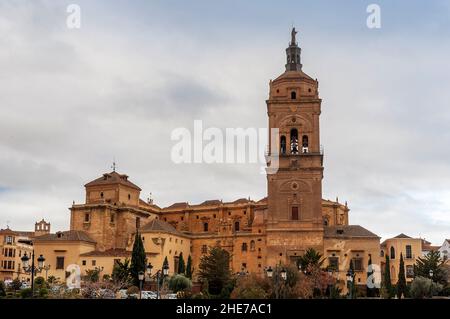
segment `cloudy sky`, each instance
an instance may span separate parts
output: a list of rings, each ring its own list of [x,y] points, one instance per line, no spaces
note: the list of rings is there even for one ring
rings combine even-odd
[[[151,192],[156,203],[162,207],[181,200],[196,203],[209,199],[233,200],[241,197],[262,198],[266,193],[266,177],[260,173],[260,164],[175,164],[171,162],[171,131],[179,126],[192,129],[194,120],[202,120],[204,127],[233,128],[264,128],[267,124],[265,99],[268,95],[268,82],[284,72],[285,52],[292,24],[297,27],[304,71],[319,81],[322,100],[321,141],[325,149],[324,198],[347,200],[351,209],[350,223],[360,224],[385,238],[402,233],[424,237],[437,244],[450,237],[450,5],[447,1],[346,1],[346,7],[334,1],[188,1],[34,1],[1,0],[0,5],[0,228],[32,229],[35,221],[44,218],[50,221],[54,231],[69,228],[69,207],[73,200],[80,204],[84,199],[84,184],[110,170],[115,157],[118,172],[128,174],[143,190],[143,200]],[[381,29],[366,28],[367,6],[372,2],[381,6]],[[67,28],[67,5],[77,3],[81,9],[81,29]]]

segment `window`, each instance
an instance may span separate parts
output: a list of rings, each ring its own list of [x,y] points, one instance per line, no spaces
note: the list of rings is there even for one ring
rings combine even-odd
[[[131,196],[132,195],[128,194],[128,200],[131,200]]]
[[[412,255],[412,249],[411,245],[406,245],[406,258],[409,259],[413,258]]]
[[[86,266],[86,260],[82,260],[82,265],[85,266]]]
[[[91,266],[96,266],[96,260],[92,260],[91,264],[93,265]]]
[[[101,199],[102,198],[104,197],[104,193],[102,191],[100,194]]]
[[[298,133],[297,129],[293,128],[290,132],[290,146],[291,154],[298,154]]]
[[[390,250],[390,257],[391,259],[395,259],[395,251],[394,247],[391,247]]]
[[[203,226],[203,230],[204,232],[208,232],[208,223],[204,223]]]
[[[336,271],[339,269],[339,257],[328,257],[328,262],[329,268],[330,268]]]
[[[293,91],[291,93],[291,99],[295,100],[296,98],[296,93],[297,92]]]
[[[361,258],[353,258],[353,266],[355,271],[363,271],[363,259]]]
[[[14,240],[13,236],[6,236],[6,243],[8,244],[12,244]]]
[[[298,212],[298,208],[297,206],[293,206],[291,209],[291,219],[293,220],[297,220],[299,219]]]
[[[202,245],[202,246],[201,250],[202,254],[206,254],[207,252],[207,245]]]
[[[234,229],[235,231],[239,231],[240,227],[240,224],[237,220],[234,224]]]
[[[56,257],[56,269],[64,269],[64,257]]]
[[[90,214],[88,213],[85,214],[84,222],[90,222]]]
[[[286,154],[286,138],[284,135],[280,137],[280,153],[282,154]]]
[[[181,217],[181,221],[184,221],[184,217],[182,215]]]
[[[113,223],[115,222],[115,214],[113,213],[111,213],[110,218],[110,222]]]
[[[241,251],[244,252],[248,251],[247,250],[247,243],[242,243]]]
[[[412,265],[407,265],[406,268],[406,277],[409,278],[414,278],[414,266]]]
[[[216,218],[216,214],[213,214],[213,218]]]
[[[308,151],[308,147],[309,143],[308,141],[308,137],[307,135],[303,135],[302,140],[302,153],[307,153]]]
[[[323,224],[324,226],[328,226],[329,222],[327,217],[324,217],[323,220]]]
[[[380,257],[385,257],[385,255],[384,250],[381,250],[380,253]]]
[[[253,240],[251,240],[250,245],[250,250],[253,251],[255,250],[255,241]]]

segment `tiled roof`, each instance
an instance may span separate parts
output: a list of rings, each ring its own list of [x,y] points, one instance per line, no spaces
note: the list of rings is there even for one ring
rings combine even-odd
[[[358,225],[348,225],[344,226],[328,226],[324,227],[324,237],[329,238],[345,238],[353,237],[376,238],[380,238],[379,236],[362,227]]]
[[[13,235],[18,235],[18,233],[8,228],[4,229],[0,229],[0,234],[1,234],[8,235],[6,234]]]
[[[403,233],[400,234],[394,237],[395,238],[402,238],[411,239],[411,237]]]
[[[85,257],[131,257],[132,253],[131,251],[127,251],[126,249],[107,249],[109,250],[102,251],[96,250],[81,254],[80,255],[80,256]],[[155,253],[146,253],[146,255],[155,255]]]
[[[221,200],[207,200],[198,205],[203,206],[213,206],[220,205],[222,203]]]
[[[88,234],[83,231],[71,230],[69,231],[58,232],[54,234],[48,234],[36,237],[34,241],[81,241],[93,243],[97,243],[91,238],[90,238]]]
[[[113,171],[114,172],[102,174],[104,175],[103,176],[92,181],[86,184],[85,183],[85,187],[101,185],[121,184],[138,190],[142,190],[136,185],[128,180],[128,176],[124,174],[118,174],[117,172]]]
[[[182,236],[184,235],[173,227],[173,226],[166,222],[162,221],[158,219],[154,219],[148,223],[141,228],[140,230],[142,233],[147,232],[163,232],[170,233],[176,235]]]
[[[172,209],[183,208],[187,208],[189,206],[188,202],[177,202],[179,203],[175,203],[169,206],[164,208],[165,209]]]

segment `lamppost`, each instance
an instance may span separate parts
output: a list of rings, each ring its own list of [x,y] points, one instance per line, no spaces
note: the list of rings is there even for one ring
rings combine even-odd
[[[160,286],[161,272],[162,274],[162,278],[164,281],[164,278],[168,276],[169,268],[169,267],[167,264],[163,266],[162,271],[160,270],[157,271],[155,275],[155,277],[157,285],[157,299],[161,299],[160,296]],[[148,273],[150,278],[152,278],[151,277],[153,266],[151,263],[149,263],[146,268],[147,272]]]
[[[433,270],[431,269],[430,268],[429,273],[430,279],[432,279],[434,274]]]
[[[43,268],[44,271],[45,269],[46,277],[46,282],[48,279],[48,271],[50,270],[51,266],[52,265],[45,265]]]
[[[284,285],[287,279],[287,271],[283,268],[278,272],[279,269],[277,265],[276,268],[276,274],[278,274],[274,277],[275,295],[276,299],[280,299],[280,295],[279,291],[281,287],[281,282],[282,282]],[[269,266],[266,270],[267,277],[270,279],[273,278],[273,271],[271,267]],[[281,277],[282,281],[280,281]]]
[[[355,275],[352,269],[350,268],[347,273],[346,278],[347,276],[347,285],[349,290],[348,299],[353,299],[354,295],[353,297],[354,283],[354,279]]]
[[[139,271],[138,276],[139,281],[140,297],[139,299],[142,299],[142,289],[144,277],[145,273],[143,271]]]
[[[34,297],[34,277],[36,273],[40,273],[44,269],[44,265],[45,259],[41,254],[37,259],[38,265],[36,268],[35,263],[35,253],[33,248],[31,259],[31,267],[29,263],[30,258],[26,253],[22,256],[21,260],[23,265],[23,269],[25,273],[31,273],[31,281],[32,297]]]

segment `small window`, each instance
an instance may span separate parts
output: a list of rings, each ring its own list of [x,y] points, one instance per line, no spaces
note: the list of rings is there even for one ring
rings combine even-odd
[[[381,250],[380,253],[380,257],[385,257],[385,255],[384,250]]]
[[[280,153],[282,154],[286,154],[286,138],[283,134],[280,138]]]
[[[100,194],[101,199],[102,198],[104,198],[104,193],[102,191]]]
[[[202,254],[206,254],[207,252],[207,245],[202,245],[202,249],[201,250]]]
[[[131,200],[131,196],[132,195],[128,194],[128,200]]]
[[[255,250],[255,241],[253,240],[251,240],[250,245],[250,250],[253,251]]]
[[[241,251],[244,252],[248,251],[247,250],[247,243],[242,243]]]
[[[96,266],[96,260],[92,260],[92,266]]]
[[[328,264],[330,269],[337,271],[339,268],[339,258],[337,257],[328,257]]]
[[[82,265],[85,266],[86,266],[86,260],[82,260]]]
[[[324,217],[323,220],[323,224],[324,226],[328,226],[329,224],[328,218],[326,217]]]
[[[204,223],[203,226],[203,230],[204,232],[208,232],[208,223]]]
[[[184,217],[182,215],[181,217],[181,221],[184,221]]]
[[[296,99],[296,93],[297,92],[293,91],[291,93],[291,99],[294,100]]]
[[[84,221],[86,222],[90,222],[90,215],[91,214],[87,213],[86,212]]]
[[[291,209],[292,213],[291,215],[292,220],[297,220],[299,219],[298,212],[298,208],[297,206],[293,206]]]
[[[409,278],[414,278],[414,266],[412,265],[407,265],[405,271],[406,269],[406,277]]]
[[[58,256],[57,258],[56,256],[56,269],[64,269],[64,257],[62,257]]]
[[[235,231],[239,231],[240,229],[240,224],[237,220],[234,224],[234,229]]]
[[[213,214],[213,218],[216,218],[216,214]]]
[[[363,259],[361,258],[353,258],[353,262],[354,270],[357,271],[363,271]]]
[[[111,213],[110,218],[110,222],[113,223],[115,222],[115,214],[113,213]]]

